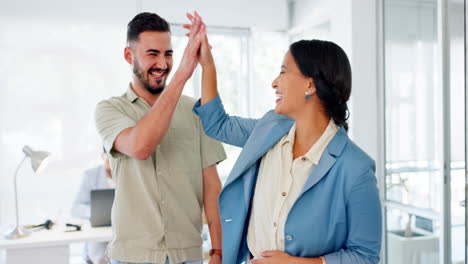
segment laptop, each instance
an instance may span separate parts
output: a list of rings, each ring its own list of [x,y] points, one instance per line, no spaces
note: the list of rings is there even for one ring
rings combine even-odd
[[[96,227],[111,226],[111,212],[115,194],[115,189],[101,189],[97,190],[91,190],[91,208],[90,221],[92,227]]]

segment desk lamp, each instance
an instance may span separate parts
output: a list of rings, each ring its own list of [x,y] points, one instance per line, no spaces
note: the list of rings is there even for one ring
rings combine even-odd
[[[47,158],[51,153],[44,151],[34,151],[30,146],[24,146],[23,149],[25,156],[17,167],[15,171],[14,178],[14,186],[16,217],[16,224],[14,228],[3,236],[8,239],[14,239],[23,237],[28,236],[30,232],[26,229],[20,226],[19,225],[18,203],[17,182],[17,177],[19,169],[25,160],[29,157],[31,161],[31,165],[33,170],[36,174],[43,168],[45,167]]]

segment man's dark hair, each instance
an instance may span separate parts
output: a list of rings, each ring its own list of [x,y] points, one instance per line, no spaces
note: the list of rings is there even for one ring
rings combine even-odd
[[[140,33],[147,31],[170,32],[170,27],[167,21],[154,13],[144,12],[135,16],[129,23],[127,27],[127,43],[133,41],[138,40]]]

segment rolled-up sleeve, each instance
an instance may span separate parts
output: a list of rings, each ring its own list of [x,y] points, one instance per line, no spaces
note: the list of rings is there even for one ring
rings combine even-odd
[[[122,155],[125,155],[118,152],[113,149],[114,142],[118,135],[124,130],[130,127],[134,127],[137,123],[129,117],[115,106],[113,104],[106,101],[101,101],[97,106],[95,112],[95,124],[98,132],[101,137],[106,152],[110,154],[113,158],[117,158]]]

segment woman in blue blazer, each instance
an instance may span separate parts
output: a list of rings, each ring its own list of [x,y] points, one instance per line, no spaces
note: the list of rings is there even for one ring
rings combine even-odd
[[[278,263],[320,263],[335,264],[378,263],[381,244],[381,209],[376,181],[374,161],[347,137],[348,100],[351,90],[351,70],[347,56],[339,46],[329,41],[313,40],[303,40],[293,43],[285,55],[279,76],[273,82],[272,86],[277,95],[276,108],[259,119],[252,119],[230,116],[225,111],[216,88],[216,70],[205,33],[200,50],[199,61],[202,66],[202,98],[194,107],[194,111],[201,119],[203,127],[207,135],[220,141],[243,148],[220,195],[219,202],[223,239],[223,264],[250,262],[255,264]],[[319,155],[316,164],[307,160],[311,151]],[[305,174],[304,180],[297,183],[287,179],[301,176]],[[297,191],[287,204],[282,199],[287,200],[294,187]],[[289,182],[289,187],[278,193],[284,182]],[[282,148],[290,143],[289,153]],[[320,144],[324,145],[322,150],[315,148]]]

